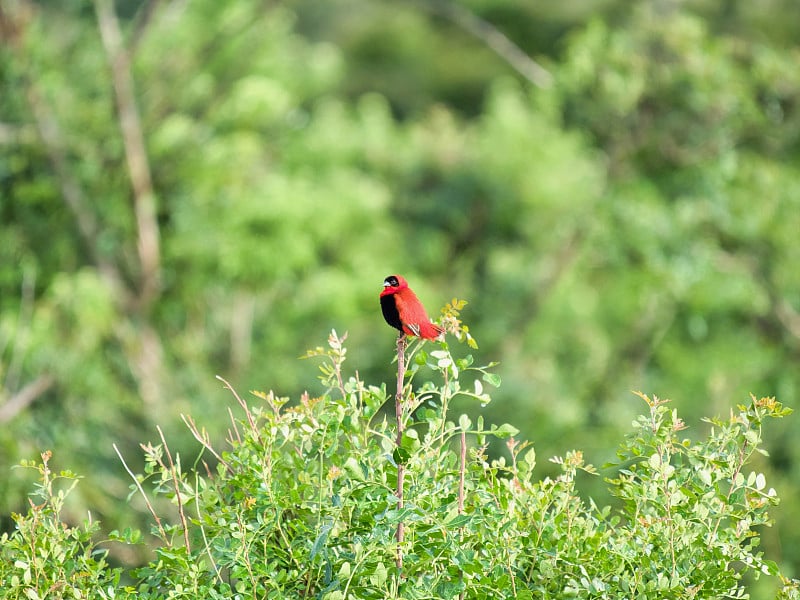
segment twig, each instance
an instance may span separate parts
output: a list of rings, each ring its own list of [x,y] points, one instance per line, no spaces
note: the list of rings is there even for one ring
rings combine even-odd
[[[467,32],[483,42],[501,58],[528,81],[540,88],[546,88],[552,85],[553,77],[551,73],[527,55],[523,50],[492,24],[461,5],[449,0],[417,1],[417,5],[427,10],[435,11],[447,18]]]
[[[458,514],[462,515],[464,511],[464,489],[465,479],[466,457],[466,432],[463,428],[460,433],[460,457],[459,480],[458,505]]]
[[[148,510],[154,519],[161,535],[161,539],[166,543],[169,543],[167,537],[166,533],[162,525],[159,517],[155,511],[138,479],[127,465],[115,442],[112,446],[127,472],[133,480],[135,484],[142,496]]]
[[[188,554],[191,552],[188,530],[188,526],[186,518],[180,491],[178,474],[176,469],[168,446],[161,428],[157,425],[156,427],[162,442],[165,453],[169,462],[169,467],[177,500],[178,510],[182,525],[185,545]]]
[[[141,270],[137,301],[142,310],[148,308],[158,295],[160,286],[160,237],[156,215],[156,203],[140,119],[136,102],[129,54],[124,47],[119,22],[115,13],[112,0],[95,0],[94,4],[102,41],[109,63],[114,87],[120,126],[133,193],[134,210],[137,228],[137,251]]]
[[[50,375],[42,375],[24,387],[0,406],[0,423],[8,422],[54,385],[55,381],[54,377]]]
[[[241,444],[242,440],[233,412],[230,407],[227,407],[227,411],[232,425],[232,430],[230,427],[228,430],[228,437],[227,442],[233,447],[236,443]],[[233,438],[235,433],[235,439]]]
[[[466,432],[463,428],[460,433],[460,452],[459,475],[458,506],[458,516],[463,515],[464,511],[464,487],[465,479],[466,457]],[[465,596],[465,591],[462,591],[459,596],[459,600],[463,600]],[[460,571],[459,576],[463,582],[463,571]],[[460,531],[463,533],[463,526]]]
[[[216,451],[210,443],[208,432],[203,428],[202,432],[198,429],[197,425],[193,418],[189,415],[181,414],[181,418],[187,426],[192,434],[198,442],[212,454],[219,462],[225,466],[229,473],[233,474],[233,469]]]
[[[247,405],[233,388],[230,383],[220,376],[217,375],[216,378],[223,383],[225,388],[229,390],[233,394],[240,406],[244,411],[250,427],[256,440],[261,442],[261,438],[260,436],[252,414]]]
[[[398,509],[402,511],[404,504],[404,485],[405,465],[400,451],[401,447],[404,428],[404,417],[403,412],[405,363],[406,335],[401,331],[397,339],[397,361],[398,365],[396,394],[395,399],[395,409],[397,425],[396,445],[397,451],[397,484],[396,495],[398,499]],[[403,555],[401,546],[404,538],[404,523],[401,519],[397,524],[396,539],[398,544],[396,562],[397,567],[402,575],[403,561]]]

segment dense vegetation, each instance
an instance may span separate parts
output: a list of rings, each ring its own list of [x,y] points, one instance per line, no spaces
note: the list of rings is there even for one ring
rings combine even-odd
[[[575,489],[578,472],[597,473],[578,450],[549,460],[560,467],[559,475],[542,479],[532,473],[537,461],[534,446],[516,439],[513,425],[488,425],[463,415],[449,421],[451,402],[459,395],[484,405],[492,400],[481,382],[500,384],[490,366],[474,367],[472,354],[456,358],[445,342],[427,352],[419,342],[402,351],[410,366],[397,386],[399,421],[388,420],[380,408],[392,398],[384,386],[368,385],[344,368],[345,342],[333,331],[328,346],[308,353],[321,358],[326,393],[314,399],[305,394],[293,408],[273,393],[256,392],[258,404],[253,407],[228,386],[239,404],[225,449],[213,447],[204,428],[188,417],[185,422],[203,448],[193,464],[205,466],[205,474],[190,470],[162,436],[161,444],[144,446],[147,476],[136,476],[132,489],[145,498],[158,544],[152,561],[132,571],[108,567],[108,540],[99,545],[91,540],[97,524],[69,527],[60,521],[66,497],[78,481],[71,472],[53,473],[50,454],[26,465],[40,476],[28,515],[15,515],[16,532],[0,539],[0,582],[6,598],[239,598],[397,599],[670,598],[749,598],[742,578],[770,576],[779,584],[778,599],[800,599],[800,582],[787,580],[759,549],[757,527],[771,523],[767,511],[779,499],[762,474],[747,466],[761,449],[763,421],[790,413],[772,398],[753,398],[727,420],[714,420],[707,438],[697,443],[679,437],[687,425],[661,400],[640,394],[649,410],[635,421],[605,482],[621,504],[615,509],[582,499]],[[509,457],[491,461],[486,454],[488,437],[505,438]],[[149,496],[171,498],[178,512],[174,517],[160,516]],[[141,531],[110,532],[111,541],[129,545],[142,542]],[[413,383],[433,371],[433,378]]]
[[[128,480],[111,444],[132,462],[159,425],[174,451],[195,455],[180,414],[201,415],[212,439],[223,439],[229,416],[214,373],[241,389],[274,388],[279,395],[320,394],[297,357],[332,328],[348,331],[351,357],[365,381],[391,381],[392,332],[383,324],[376,298],[384,276],[403,272],[431,310],[456,295],[470,299],[464,315],[481,342],[480,355],[498,359],[504,383],[483,413],[487,422],[512,422],[544,457],[581,449],[589,463],[606,463],[639,410],[633,388],[668,396],[690,424],[707,415],[728,415],[752,393],[796,406],[800,380],[800,86],[800,19],[796,2],[653,2],[527,3],[519,0],[408,2],[197,0],[187,3],[0,0],[0,502],[0,516],[26,512],[30,479],[10,466],[52,449],[56,466],[88,475],[64,503],[61,518],[79,524],[89,509],[105,531],[129,527]],[[773,423],[757,466],[784,499],[800,498],[800,438],[796,418]],[[759,531],[764,552],[789,576],[800,574],[800,504],[787,501],[773,514],[779,525]],[[613,502],[599,477],[577,483],[600,503]],[[125,564],[142,563],[148,554],[131,547],[113,556]],[[558,476],[556,466],[542,464],[538,476]],[[509,455],[501,443],[488,449],[493,456]],[[458,412],[476,409],[455,399]]]

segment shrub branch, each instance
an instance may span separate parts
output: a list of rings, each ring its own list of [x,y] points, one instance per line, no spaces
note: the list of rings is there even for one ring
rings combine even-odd
[[[403,412],[405,364],[405,352],[407,344],[405,334],[401,332],[397,339],[397,385],[395,399],[395,412],[397,424],[396,445],[397,453],[397,483],[396,494],[398,501],[398,509],[402,511],[404,504],[404,485],[405,467],[401,452],[402,438],[404,430],[404,416]],[[403,565],[402,543],[404,538],[404,524],[402,520],[397,524],[396,539],[398,544],[396,560],[397,569],[402,571]]]

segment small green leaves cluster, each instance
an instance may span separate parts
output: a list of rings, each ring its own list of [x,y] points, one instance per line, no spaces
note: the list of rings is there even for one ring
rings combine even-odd
[[[78,477],[70,471],[53,472],[50,466],[51,453],[47,451],[41,454],[41,463],[26,461],[20,467],[36,471],[39,478],[30,496],[28,514],[11,514],[16,530],[11,534],[5,533],[0,536],[0,597],[7,599],[42,600],[46,598],[105,599],[114,597],[119,584],[120,569],[110,568],[106,561],[107,551],[94,545],[93,536],[99,532],[99,524],[89,519],[80,526],[72,527],[63,522],[62,514],[67,497],[78,482]]]
[[[489,365],[476,367],[471,356],[455,356],[445,340],[434,345],[415,339],[408,345],[403,436],[398,448],[389,392],[344,371],[345,337],[333,331],[327,344],[307,355],[321,360],[320,373],[328,391],[319,397],[302,396],[296,404],[270,393],[254,392],[257,402],[246,402],[229,386],[241,416],[233,418],[223,451],[188,416],[185,420],[203,449],[194,469],[187,471],[165,442],[145,446],[145,475],[137,476],[132,491],[144,495],[152,514],[156,556],[151,562],[127,574],[128,584],[118,585],[120,573],[104,564],[105,553],[90,542],[96,525],[73,530],[58,521],[64,493],[55,493],[45,457],[38,494],[44,500],[25,517],[15,516],[17,531],[3,540],[0,582],[20,598],[53,597],[55,586],[72,586],[71,597],[373,599],[692,598],[749,597],[742,577],[774,576],[782,586],[780,598],[800,598],[797,582],[786,579],[759,549],[758,528],[771,523],[768,511],[779,499],[762,474],[748,467],[761,448],[763,422],[792,412],[771,398],[754,398],[726,420],[710,419],[708,436],[695,443],[680,436],[686,425],[665,401],[639,394],[648,407],[618,450],[619,461],[599,470],[619,504],[599,507],[576,490],[577,478],[599,476],[578,449],[551,459],[560,469],[552,478],[535,475],[536,453],[511,424],[485,425],[482,418],[447,417],[452,400],[459,395],[484,405],[492,399],[486,389],[501,383]],[[491,438],[505,439],[507,453],[491,459],[488,449]],[[406,473],[402,508],[395,493],[399,463]],[[119,543],[138,543],[139,533],[130,531],[112,536]],[[174,504],[169,516],[157,515],[165,501]],[[402,521],[405,533],[400,543],[394,533]]]
[[[469,347],[473,349],[478,349],[477,341],[473,338],[469,332],[469,327],[460,320],[460,313],[468,301],[454,298],[443,307],[441,311],[441,324],[447,332],[451,333],[461,342],[466,342]]]

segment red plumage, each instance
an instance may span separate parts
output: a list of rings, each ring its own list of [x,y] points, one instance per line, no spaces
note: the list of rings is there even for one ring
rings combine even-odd
[[[441,327],[431,322],[421,302],[403,277],[398,275],[390,275],[383,281],[384,288],[380,295],[380,299],[383,315],[388,324],[410,336],[415,336],[433,340],[437,339],[444,331]]]

